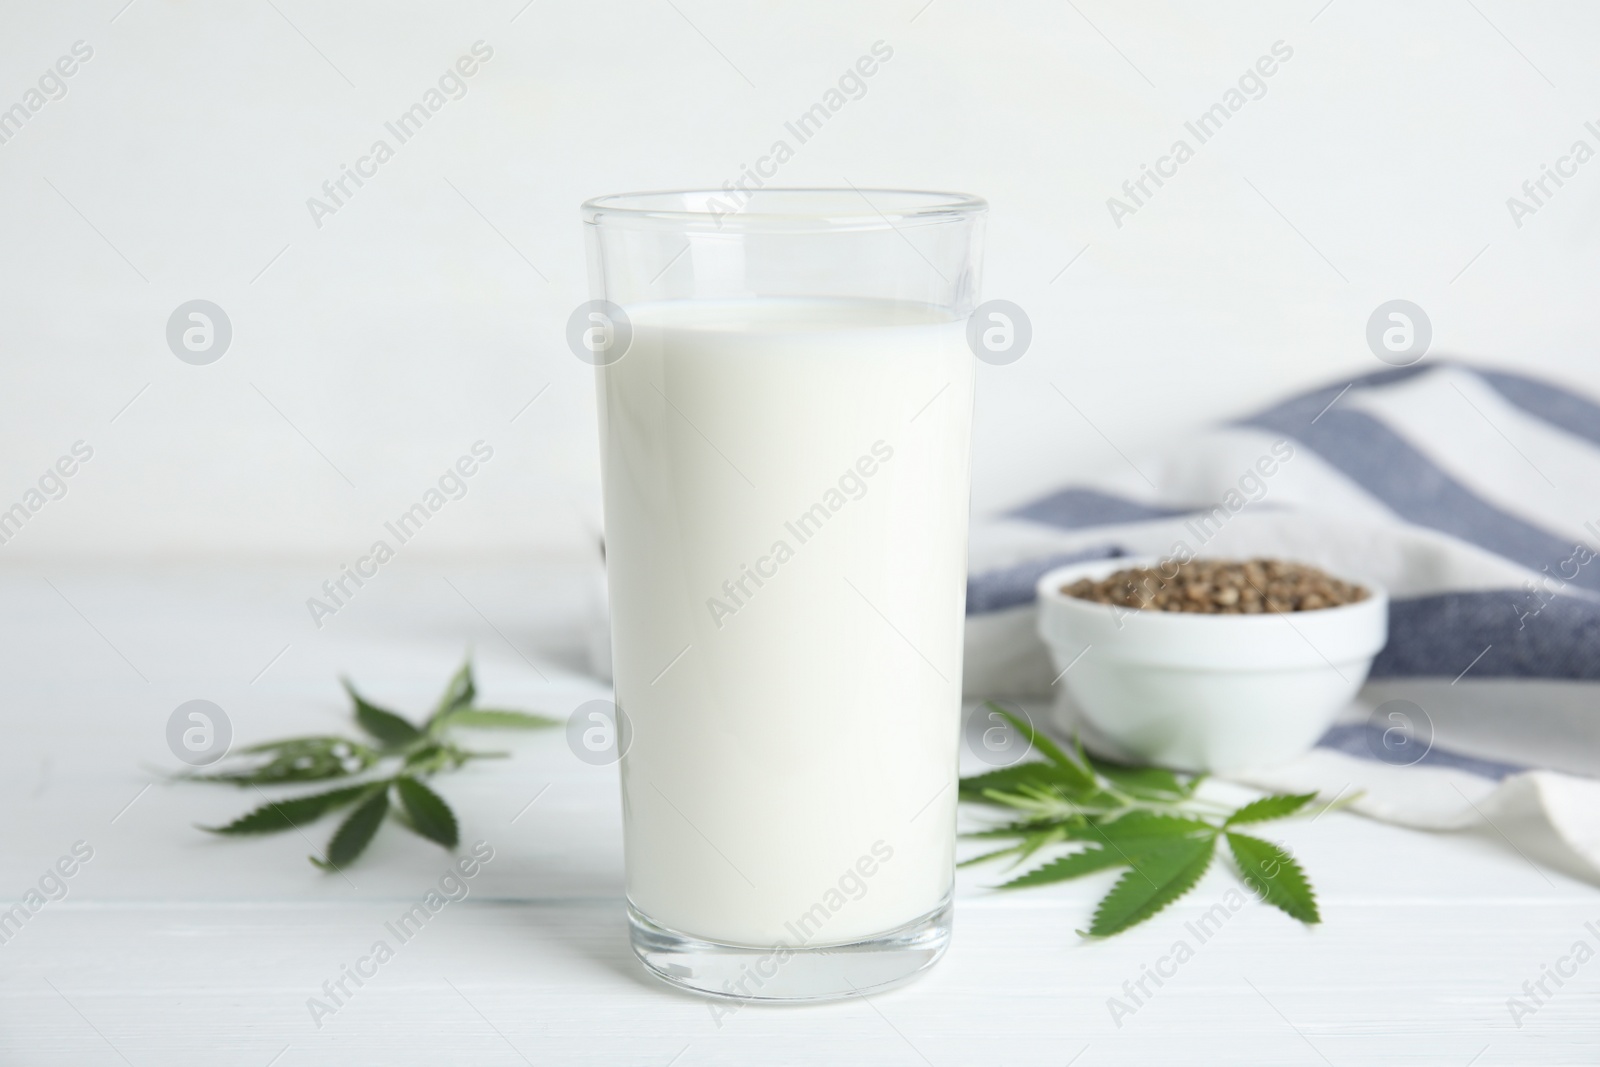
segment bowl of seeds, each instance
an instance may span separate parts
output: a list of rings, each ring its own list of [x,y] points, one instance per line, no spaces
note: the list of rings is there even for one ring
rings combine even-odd
[[[1039,581],[1039,632],[1049,649],[1074,718],[1084,725],[1085,740],[1113,756],[1195,772],[1229,771],[1280,764],[1309,750],[1356,694],[1387,637],[1387,594],[1374,581],[1335,575],[1310,564],[1273,559],[1120,559],[1075,564],[1048,572]]]

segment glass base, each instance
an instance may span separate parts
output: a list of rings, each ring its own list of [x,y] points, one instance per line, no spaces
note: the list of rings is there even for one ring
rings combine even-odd
[[[658,925],[629,903],[630,940],[634,951],[648,971],[672,985],[701,994],[741,1002],[786,1002],[828,1000],[881,991],[912,979],[935,963],[948,947],[953,911],[948,897],[937,908],[912,922],[865,940],[823,947],[785,946],[758,948],[720,944],[686,936]]]

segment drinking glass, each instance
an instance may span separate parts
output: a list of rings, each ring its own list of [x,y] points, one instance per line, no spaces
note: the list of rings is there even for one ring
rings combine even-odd
[[[650,971],[681,987],[738,1000],[817,999],[872,991],[912,977],[943,954],[951,924],[974,363],[965,328],[977,294],[984,201],[968,195],[890,189],[778,189],[685,191],[599,197],[583,205],[594,299],[568,330],[596,367],[615,692],[620,737],[627,893],[632,947]]]

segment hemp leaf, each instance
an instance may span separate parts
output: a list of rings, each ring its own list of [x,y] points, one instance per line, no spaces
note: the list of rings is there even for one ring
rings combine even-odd
[[[341,679],[342,683],[352,700],[357,721],[362,728],[387,746],[393,747],[404,746],[417,738],[421,734],[418,729],[398,714],[370,703],[360,696],[348,679]]]
[[[1018,888],[1049,883],[1073,878],[1100,870],[1124,865],[1127,861],[1109,849],[1097,847],[1089,847],[1080,851],[1066,854],[1004,884],[997,888]]]
[[[1261,798],[1239,808],[1226,819],[1225,824],[1230,826],[1263,821],[1289,816],[1298,811],[1315,798],[1315,793],[1294,795],[1273,795]]]
[[[180,779],[256,787],[347,779],[354,783],[326,791],[272,800],[221,826],[200,828],[223,836],[247,836],[298,830],[338,809],[351,808],[329,841],[326,858],[310,857],[313,865],[332,871],[350,864],[366,850],[393,809],[397,821],[420,836],[448,848],[455,848],[460,838],[459,823],[447,802],[423,780],[477,759],[504,757],[508,753],[468,750],[449,736],[454,728],[531,729],[560,725],[557,719],[521,711],[475,707],[476,687],[469,658],[450,680],[430,717],[421,728],[402,716],[365,700],[347,678],[340,681],[350,697],[356,724],[378,744],[334,736],[313,736],[284,739],[251,746],[227,758],[238,763],[215,773],[180,775]]]
[[[1215,848],[1215,835],[1174,839],[1132,858],[1131,869],[1120,878],[1099,905],[1089,931],[1090,936],[1104,937],[1119,932],[1152,916],[1192,888],[1210,864]]]
[[[366,792],[366,786],[355,786],[266,804],[221,827],[201,827],[214,833],[235,835],[269,833],[290,829],[301,823],[308,823],[337,808],[347,805]]]
[[[1279,847],[1265,840],[1234,832],[1227,832],[1226,837],[1241,875],[1248,885],[1263,899],[1303,922],[1313,924],[1321,922],[1314,895],[1303,872],[1295,860]]]
[[[379,757],[379,753],[365,744],[338,737],[311,736],[257,745],[242,749],[237,756],[244,766],[212,774],[196,774],[188,776],[193,780],[232,783],[241,787],[327,780],[360,772],[373,764]]]
[[[544,728],[560,724],[558,720],[545,716],[512,710],[492,709],[459,708],[431,721],[429,728],[430,732],[449,725],[473,726],[487,728],[532,729]]]
[[[468,660],[450,680],[433,714],[430,718],[430,723],[456,710],[470,708],[476,696],[476,688]]]
[[[961,779],[960,796],[964,801],[1007,810],[1013,819],[964,836],[1013,841],[1008,846],[963,861],[962,867],[1007,858],[1015,868],[1046,848],[1074,847],[996,887],[1016,889],[1064,881],[1108,869],[1127,868],[1098,905],[1086,937],[1108,937],[1150,918],[1194,888],[1214,858],[1219,837],[1225,840],[1241,879],[1259,899],[1310,925],[1321,921],[1313,891],[1300,865],[1281,847],[1232,828],[1301,814],[1317,794],[1273,794],[1230,811],[1195,795],[1204,776],[1181,775],[1161,768],[1128,766],[1092,757],[1077,744],[1073,755],[999,705],[986,706],[1009,720],[1044,758]]]
[[[449,848],[455,847],[459,839],[459,830],[454,814],[442,798],[419,780],[409,775],[400,775],[395,780],[396,789],[412,828],[419,834]]]
[[[346,866],[361,854],[375,836],[389,810],[389,794],[388,783],[379,783],[366,791],[366,796],[338,828],[328,845],[326,860],[310,857],[314,865],[331,870]]]

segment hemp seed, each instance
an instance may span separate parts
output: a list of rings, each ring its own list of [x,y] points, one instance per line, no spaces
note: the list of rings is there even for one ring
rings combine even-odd
[[[1065,594],[1099,603],[1146,610],[1214,614],[1259,614],[1317,610],[1350,604],[1366,599],[1369,591],[1357,584],[1346,582],[1308,565],[1263,558],[1239,562],[1223,560],[1192,560],[1181,564],[1123,569],[1100,581],[1082,579],[1061,588]]]

